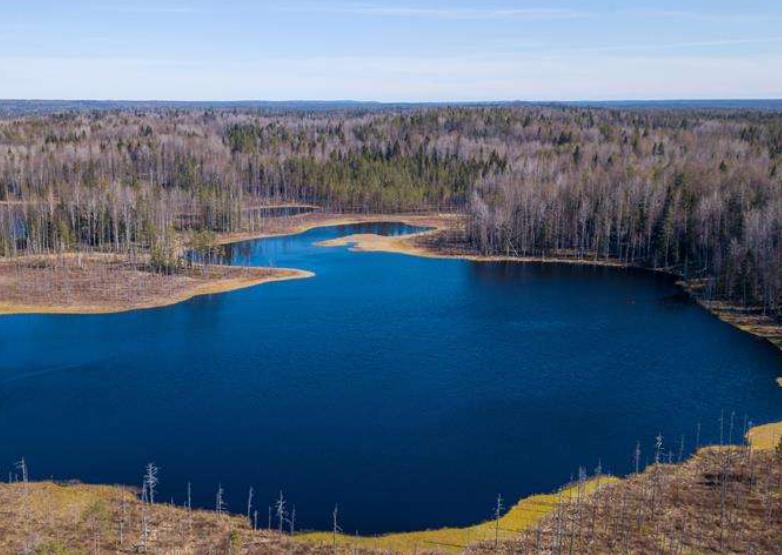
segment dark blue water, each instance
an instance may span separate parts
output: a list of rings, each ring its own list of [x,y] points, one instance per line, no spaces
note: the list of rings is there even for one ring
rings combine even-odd
[[[685,435],[685,453],[693,449],[698,421],[702,424],[701,441],[718,441],[720,412],[724,411],[726,440],[731,412],[735,412],[734,438],[740,437],[745,414],[757,422],[782,419],[782,390],[774,382],[782,372],[782,355],[768,344],[729,327],[681,297],[669,279],[645,273],[554,265],[486,264],[314,247],[313,242],[355,232],[400,233],[405,226],[373,225],[316,229],[302,235],[240,244],[229,250],[235,263],[270,264],[316,271],[314,279],[275,283],[227,294],[200,298],[168,308],[104,316],[17,316],[0,318],[0,472],[5,474],[21,456],[28,458],[33,478],[78,478],[82,481],[139,484],[145,463],[155,461],[161,468],[161,496],[181,502],[191,480],[196,502],[209,507],[221,482],[232,510],[244,513],[248,486],[254,485],[263,523],[267,506],[282,488],[296,510],[300,527],[328,529],[334,503],[339,502],[344,529],[374,532],[472,523],[487,518],[498,492],[509,500],[558,487],[584,466],[591,471],[601,460],[605,470],[630,472],[635,441],[642,441],[642,461],[653,459],[654,436],[662,431],[665,447],[678,455],[680,436]]]

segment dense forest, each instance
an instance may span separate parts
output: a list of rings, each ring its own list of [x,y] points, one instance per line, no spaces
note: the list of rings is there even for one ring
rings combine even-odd
[[[148,251],[157,267],[165,270],[176,256],[176,238],[182,232],[228,232],[255,229],[263,223],[260,206],[278,202],[316,203],[332,211],[386,212],[433,211],[462,212],[468,217],[463,240],[484,254],[615,259],[705,280],[708,296],[760,307],[768,314],[780,316],[782,301],[782,114],[733,110],[623,110],[606,108],[528,107],[437,107],[400,110],[276,113],[245,109],[160,109],[75,112],[10,117],[0,121],[0,253],[1,257],[96,249],[128,255]]]

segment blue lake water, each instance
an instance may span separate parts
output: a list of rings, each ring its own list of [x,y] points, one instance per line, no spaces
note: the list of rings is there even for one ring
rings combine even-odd
[[[642,442],[642,462],[653,458],[654,437],[660,432],[677,459],[682,434],[689,453],[701,422],[701,442],[718,441],[721,412],[727,441],[731,411],[735,413],[733,439],[740,438],[746,415],[757,423],[782,419],[782,390],[774,382],[782,373],[782,355],[770,345],[722,323],[682,297],[670,279],[649,273],[558,265],[487,264],[315,247],[314,242],[357,232],[400,233],[410,230],[399,223],[319,228],[300,235],[235,244],[227,252],[233,263],[292,267],[315,271],[313,279],[274,283],[226,294],[198,298],[172,307],[105,316],[0,316],[0,470],[4,475],[24,455],[34,478],[80,479],[87,482],[140,484],[144,464],[154,460],[161,468],[160,498],[182,503],[190,480],[197,504],[213,506],[218,483],[223,486],[230,509],[244,513],[248,486],[255,487],[261,522],[265,524],[267,508],[281,489],[296,508],[298,527],[329,529],[333,504],[339,503],[343,529],[368,533],[474,523],[488,517],[498,492],[509,502],[531,493],[553,490],[577,474],[579,466],[629,472],[636,441]]]

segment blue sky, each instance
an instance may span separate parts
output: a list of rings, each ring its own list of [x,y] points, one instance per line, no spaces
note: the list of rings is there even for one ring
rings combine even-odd
[[[379,0],[374,1],[296,0],[280,1],[214,0],[0,0],[0,98],[239,100],[244,99],[343,99],[401,101],[752,98],[782,97],[782,2],[775,0],[671,0],[653,1],[585,0],[449,1]]]

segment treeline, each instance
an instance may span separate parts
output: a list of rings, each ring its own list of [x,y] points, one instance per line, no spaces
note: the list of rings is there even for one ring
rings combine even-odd
[[[485,107],[481,108],[435,108],[395,112],[268,115],[247,110],[152,110],[55,114],[0,120],[0,255],[94,249],[126,253],[153,252],[164,263],[172,254],[180,230],[223,232],[253,229],[262,224],[260,212],[250,208],[276,201],[318,203],[336,211],[462,210],[470,216],[466,237],[474,247],[485,253],[612,259],[675,271],[689,278],[706,278],[708,295],[763,307],[770,313],[779,315],[782,285],[782,116],[770,112]]]
[[[469,239],[484,252],[532,256],[565,256],[600,259],[611,258],[677,273],[689,279],[705,279],[707,296],[731,300],[747,305],[761,305],[766,311],[779,315],[782,295],[782,119],[779,115],[665,113],[576,112],[557,113],[558,124],[551,130],[535,122],[512,131],[511,144],[522,145],[520,151],[503,154],[509,158],[509,170],[479,180],[470,199],[469,211],[473,217],[468,230]]]
[[[257,225],[257,214],[244,209],[270,201],[319,202],[335,210],[390,211],[422,209],[453,209],[463,205],[476,178],[500,168],[498,159],[462,156],[436,147],[429,137],[404,133],[386,116],[382,128],[375,119],[338,116],[291,116],[276,118],[229,112],[173,112],[69,114],[0,122],[0,255],[28,252],[34,253],[83,248],[123,251],[169,243],[175,230],[195,228],[216,231],[236,231]]]

